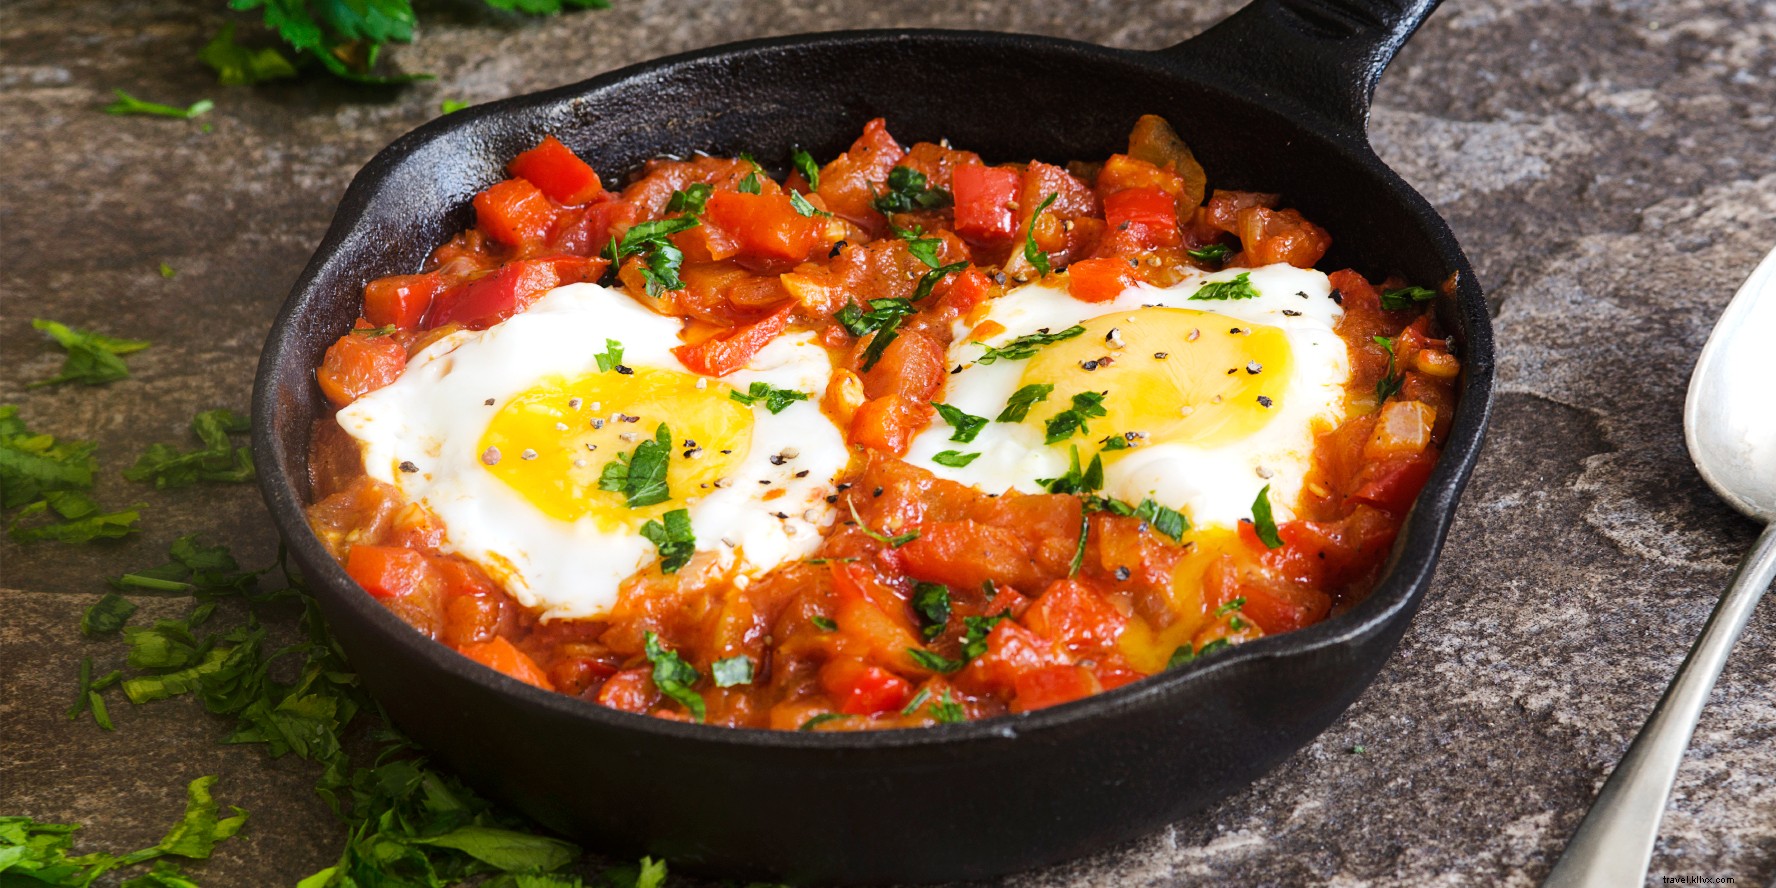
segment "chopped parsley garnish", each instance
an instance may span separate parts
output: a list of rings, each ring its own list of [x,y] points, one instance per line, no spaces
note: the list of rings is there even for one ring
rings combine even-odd
[[[932,455],[932,461],[937,464],[949,467],[958,468],[965,467],[980,456],[980,452],[963,452],[955,450],[944,450]]]
[[[1063,476],[1049,479],[1038,479],[1038,483],[1051,493],[1076,495],[1088,493],[1101,489],[1104,478],[1101,456],[1095,454],[1087,467],[1082,470],[1080,455],[1077,445],[1069,445],[1069,469]]]
[[[810,153],[797,147],[792,152],[792,165],[806,179],[809,190],[818,190],[820,178],[820,168]]]
[[[1198,657],[1206,656],[1229,647],[1230,643],[1228,639],[1224,637],[1218,638],[1206,643],[1196,652]]]
[[[712,677],[717,687],[722,688],[751,684],[754,679],[754,664],[751,658],[745,655],[737,655],[732,657],[714,661],[711,665]]]
[[[1196,659],[1196,653],[1192,645],[1187,642],[1175,649],[1173,653],[1169,658],[1165,668],[1169,670],[1183,666],[1188,664]]]
[[[13,518],[8,531],[13,540],[21,542],[56,541],[71,543],[83,543],[101,539],[121,538],[135,532],[140,513],[134,508],[106,513],[95,500],[82,491],[48,491],[41,498],[20,510]]]
[[[908,252],[929,268],[937,268],[942,264],[937,255],[943,243],[939,238],[924,237],[921,229],[916,225],[913,229],[894,228],[894,233],[906,243]]]
[[[1146,522],[1156,531],[1180,542],[1183,534],[1189,527],[1189,523],[1180,512],[1169,507],[1161,505],[1151,498],[1146,498],[1136,507],[1135,516]]]
[[[1251,284],[1249,272],[1241,272],[1232,280],[1207,283],[1188,298],[1191,300],[1238,300],[1258,298],[1260,294]]]
[[[826,632],[836,631],[838,627],[836,623],[831,619],[822,615],[816,615],[810,618],[810,622],[818,628]]]
[[[107,731],[116,730],[108,714],[106,702],[100,692],[121,680],[123,671],[115,670],[96,679],[92,675],[93,668],[91,657],[84,657],[79,666],[77,691],[74,704],[70,708],[67,714],[69,720],[75,720],[82,714],[90,711],[98,727]],[[4,848],[4,838],[0,836],[0,848]],[[5,823],[5,818],[0,816],[0,824]]]
[[[740,180],[735,189],[740,193],[757,195],[761,193],[761,180],[758,172],[756,168]]]
[[[45,540],[80,542],[121,537],[133,532],[140,513],[134,509],[106,512],[85,492],[92,488],[96,467],[95,444],[77,441],[60,441],[48,434],[33,434],[17,416],[17,406],[0,404],[0,508],[20,510],[11,519],[9,531],[13,538],[22,542]]]
[[[730,399],[749,406],[761,401],[771,414],[779,414],[793,403],[799,401],[807,401],[810,396],[800,391],[774,388],[764,381],[751,382],[747,394],[736,390],[730,392]]]
[[[84,612],[80,622],[80,629],[83,635],[94,637],[115,633],[124,626],[138,608],[134,603],[114,592],[108,592]]]
[[[1006,610],[993,615],[964,617],[965,632],[962,641],[963,661],[970,661],[985,653],[987,646],[987,637],[998,624],[1010,618],[1010,611]]]
[[[1071,397],[1071,407],[1055,414],[1045,424],[1045,443],[1052,445],[1067,440],[1077,432],[1089,434],[1088,419],[1107,416],[1107,411],[1102,404],[1105,393],[1087,391],[1075,394]]]
[[[860,368],[866,372],[877,363],[886,349],[898,336],[898,328],[904,319],[915,311],[910,300],[898,298],[870,299],[868,312],[853,304],[847,305],[833,316],[854,336],[874,334],[860,361]]]
[[[1231,247],[1225,244],[1216,243],[1194,249],[1190,249],[1186,251],[1189,256],[1200,261],[1218,264],[1224,263],[1233,251]]]
[[[1046,400],[1054,387],[1051,383],[1031,383],[1020,388],[1009,397],[1007,405],[995,419],[999,422],[1020,422],[1024,421],[1033,405]]]
[[[705,183],[692,183],[682,190],[673,191],[664,210],[669,213],[677,212],[690,216],[698,216],[703,213],[706,203],[713,192],[713,187]]]
[[[182,452],[172,445],[161,443],[151,444],[123,474],[129,481],[150,482],[158,489],[189,486],[198,482],[244,482],[253,480],[255,473],[249,445],[233,446],[229,436],[248,432],[250,420],[225,408],[199,412],[190,423],[191,432],[204,444],[200,449]]]
[[[961,723],[967,721],[967,716],[965,708],[953,699],[950,691],[946,689],[939,701],[934,701],[928,705],[928,709],[935,721],[941,724]]]
[[[1041,347],[1073,338],[1083,334],[1086,330],[1083,326],[1075,325],[1056,333],[1040,332],[1017,337],[1002,346],[996,347],[980,343],[986,351],[975,361],[980,364],[991,364],[1001,359],[1010,360],[1023,360],[1032,357]]]
[[[619,453],[616,459],[606,464],[601,473],[598,486],[600,490],[622,494],[628,508],[639,508],[663,502],[670,498],[667,480],[667,469],[672,447],[672,434],[664,422],[657,426],[654,439],[641,441],[632,453]]]
[[[470,107],[470,103],[461,100],[445,99],[440,102],[439,109],[441,115],[447,115],[452,114]]]
[[[897,166],[890,171],[886,183],[886,191],[872,200],[872,206],[880,212],[887,214],[946,208],[954,202],[949,191],[930,187],[926,175],[909,167]]]
[[[689,561],[694,552],[695,540],[691,521],[687,510],[682,508],[666,512],[662,517],[664,522],[650,519],[640,528],[640,534],[655,545],[660,556],[661,573],[669,575],[675,573]]]
[[[668,239],[669,235],[697,227],[700,223],[694,215],[686,215],[640,223],[628,229],[619,243],[614,237],[604,252],[613,263],[619,263],[628,256],[641,256],[643,260],[642,270],[648,295],[656,297],[665,291],[682,289],[684,285],[677,275],[683,260],[683,253]]]
[[[1033,214],[1027,228],[1023,252],[1025,258],[1041,275],[1046,276],[1051,272],[1051,264],[1045,252],[1040,249],[1034,237],[1034,229],[1043,212],[1047,210],[1057,199],[1057,193],[1050,193],[1039,205]]]
[[[987,418],[969,414],[951,405],[942,403],[933,404],[941,418],[953,428],[953,432],[949,440],[962,443],[972,442],[989,421]]]
[[[920,648],[906,648],[907,654],[919,667],[942,674],[950,674],[958,671],[966,665],[966,661],[949,659],[931,651]]]
[[[120,589],[140,589],[158,592],[188,592],[203,602],[224,595],[249,595],[264,571],[243,571],[224,545],[205,546],[194,533],[175,539],[168,549],[169,561],[159,566],[127,573],[107,581],[114,587]]]
[[[161,262],[158,267],[159,274],[164,279],[172,279],[176,276],[177,272],[174,268],[167,263]]]
[[[949,588],[943,584],[927,582],[918,582],[915,586],[911,600],[912,606],[921,619],[922,625],[922,633],[926,641],[932,640],[942,633],[950,617],[951,611],[951,598]]]
[[[1390,337],[1374,336],[1372,340],[1386,351],[1388,358],[1387,367],[1382,377],[1378,380],[1376,388],[1377,403],[1385,402],[1388,398],[1399,392],[1404,385],[1405,373],[1396,373],[1397,354],[1396,349],[1396,340]]]
[[[32,388],[71,382],[88,385],[96,385],[128,378],[130,374],[120,356],[136,352],[151,346],[148,341],[115,338],[72,328],[53,320],[35,319],[31,325],[48,336],[68,354],[58,376],[28,384]]]
[[[1089,534],[1090,521],[1088,515],[1082,512],[1075,552],[1070,562],[1069,576],[1076,576],[1082,567],[1084,562]],[[1094,457],[1094,466],[1096,461],[1097,457]]]
[[[1268,498],[1270,485],[1266,484],[1259,492],[1252,505],[1253,524],[1258,537],[1270,550],[1283,546]]]
[[[850,717],[843,713],[829,712],[814,716],[805,721],[797,730],[802,731],[812,731],[821,725]]]
[[[664,695],[685,707],[695,721],[703,722],[706,712],[704,699],[691,688],[700,678],[699,673],[675,651],[666,650],[661,646],[658,636],[651,631],[644,634],[644,652],[653,667],[652,679],[655,685]]]
[[[806,217],[821,216],[830,217],[834,214],[827,211],[818,209],[800,193],[792,191],[790,195],[790,201],[793,209],[800,215]]]
[[[113,115],[131,115],[154,116],[192,120],[214,109],[214,102],[208,99],[199,100],[184,108],[141,100],[120,89],[112,89],[117,100],[104,108],[105,113]]]
[[[1213,614],[1217,617],[1224,616],[1244,608],[1247,599],[1243,596],[1239,596],[1224,603],[1216,608]]]
[[[234,41],[235,23],[227,22],[199,52],[196,58],[217,73],[219,83],[226,86],[252,85],[273,80],[295,77],[298,73],[294,65],[277,49],[267,47],[255,50],[240,45]]]
[[[919,537],[919,530],[915,529],[896,535],[889,535],[876,531],[861,519],[856,510],[854,502],[848,500],[847,504],[854,522],[867,536],[892,548],[898,548]]]
[[[606,350],[595,355],[596,364],[601,372],[608,372],[620,366],[622,362],[624,350],[622,345],[619,341],[607,338],[605,342]]]
[[[1385,291],[1380,294],[1380,307],[1387,310],[1403,310],[1425,302],[1433,301],[1439,295],[1434,291],[1420,286],[1410,286],[1402,288]]]

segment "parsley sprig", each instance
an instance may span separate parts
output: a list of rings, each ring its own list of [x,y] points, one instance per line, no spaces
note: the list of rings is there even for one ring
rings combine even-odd
[[[598,485],[599,490],[622,494],[628,508],[640,508],[664,502],[671,496],[666,475],[672,447],[672,437],[669,427],[663,422],[657,426],[654,438],[641,441],[631,453],[620,453],[602,469]]]
[[[756,381],[751,383],[746,393],[735,390],[729,392],[730,399],[749,406],[761,402],[772,415],[779,414],[789,407],[792,403],[809,400],[810,396],[806,393],[794,390],[776,388],[763,381]]]
[[[651,519],[644,524],[640,530],[641,535],[656,546],[661,559],[660,566],[662,574],[674,574],[686,564],[694,553],[695,538],[688,510],[682,508],[669,511],[662,516],[663,522]]]
[[[928,178],[922,173],[909,167],[897,166],[891,170],[886,180],[884,193],[872,200],[872,207],[885,214],[901,213],[923,210],[940,209],[952,205],[953,199],[950,192],[930,186]]]
[[[1024,360],[1034,356],[1039,349],[1045,346],[1077,337],[1085,332],[1083,325],[1075,325],[1056,333],[1050,333],[1046,329],[1014,338],[1002,346],[992,346],[980,343],[986,351],[975,362],[981,364],[991,364],[1001,359],[1008,360]]]
[[[854,304],[847,305],[833,316],[854,336],[872,335],[860,361],[860,369],[868,371],[878,362],[888,346],[898,337],[898,329],[903,320],[916,310],[909,299],[889,297],[870,300],[867,311]]]
[[[704,700],[692,687],[702,676],[675,651],[664,649],[656,634],[650,631],[644,634],[645,655],[653,666],[652,679],[655,685],[664,695],[685,707],[695,721],[701,722],[705,720],[706,710]]]
[[[1387,355],[1387,365],[1383,375],[1376,383],[1376,399],[1378,404],[1385,401],[1402,389],[1405,379],[1405,373],[1396,371],[1397,358],[1396,339],[1377,335],[1373,337],[1373,341],[1384,349]]]
[[[1034,230],[1040,217],[1056,200],[1057,194],[1051,192],[1038,206],[1033,214],[1027,227],[1023,253],[1026,260],[1044,277],[1051,272],[1051,264],[1046,253],[1039,246],[1034,237]]]
[[[1071,406],[1053,415],[1045,424],[1045,443],[1052,445],[1066,440],[1076,433],[1090,434],[1087,420],[1108,415],[1103,401],[1107,393],[1086,391],[1074,394],[1071,399]]]
[[[606,248],[605,255],[616,265],[632,255],[642,257],[641,272],[645,280],[647,295],[658,298],[664,292],[682,289],[685,285],[678,276],[684,258],[683,252],[669,240],[669,235],[697,227],[700,223],[695,215],[683,215],[640,223],[629,228],[620,241],[613,237]]]
[[[1238,300],[1258,298],[1260,294],[1250,283],[1250,272],[1241,272],[1232,280],[1206,283],[1188,298],[1191,300]]]
[[[30,383],[32,388],[73,382],[89,385],[97,385],[128,378],[130,374],[121,357],[147,348],[152,344],[144,340],[116,338],[73,328],[54,320],[34,319],[31,325],[49,337],[67,353],[63,366],[55,377]]]
[[[1252,521],[1257,535],[1269,550],[1283,546],[1268,497],[1270,485],[1266,484],[1258,493],[1252,505]]]
[[[191,432],[204,444],[199,450],[183,451],[172,445],[161,443],[152,444],[123,475],[131,481],[151,483],[158,489],[189,486],[198,482],[242,482],[254,480],[255,470],[248,445],[233,446],[231,436],[245,433],[251,428],[248,418],[226,409],[199,412],[190,423]]]

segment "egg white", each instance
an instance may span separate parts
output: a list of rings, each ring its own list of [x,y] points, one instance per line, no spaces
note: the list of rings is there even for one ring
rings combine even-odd
[[[1047,280],[1024,285],[992,303],[983,320],[1003,324],[1004,331],[984,339],[991,346],[1043,330],[1058,332],[1085,320],[1157,305],[1211,312],[1232,324],[1264,324],[1282,329],[1292,354],[1291,375],[1274,416],[1252,435],[1214,447],[1159,442],[1127,451],[1106,466],[1104,494],[1134,504],[1148,497],[1185,513],[1196,527],[1230,527],[1250,516],[1254,499],[1267,484],[1276,521],[1292,519],[1312,457],[1316,434],[1342,421],[1350,369],[1346,345],[1334,329],[1343,312],[1324,273],[1277,264],[1255,269],[1233,269],[1194,275],[1166,289],[1137,283],[1111,302],[1087,303],[1071,297],[1062,282]],[[970,444],[949,440],[954,430],[940,419],[914,439],[906,459],[939,475],[987,491],[1044,492],[1037,479],[1060,477],[1068,470],[1068,446],[1045,444],[1040,418],[1067,406],[1052,400],[1036,405],[1028,423],[989,422]],[[1021,361],[974,362],[985,349],[967,339],[973,323],[957,322],[949,365],[962,368],[948,377],[943,401],[975,416],[996,417],[1019,386],[1026,365]],[[1188,298],[1206,284],[1231,280],[1246,272],[1257,299],[1192,301]],[[981,453],[962,468],[940,465],[932,457],[945,450]],[[1087,462],[1099,445],[1086,445],[1074,438]]]
[[[544,378],[597,372],[595,357],[610,339],[622,343],[624,365],[689,373],[670,351],[679,344],[679,320],[654,314],[623,293],[582,282],[552,290],[525,311],[487,330],[451,333],[414,356],[399,380],[358,400],[338,413],[339,425],[361,443],[366,473],[433,511],[445,527],[442,548],[484,566],[522,605],[537,609],[543,619],[597,617],[615,605],[621,582],[658,559],[656,547],[637,533],[604,533],[588,518],[567,522],[546,515],[482,466],[477,443],[503,405]],[[831,373],[829,358],[810,332],[782,335],[758,353],[747,367],[721,380],[744,392],[753,381],[811,394],[775,415],[756,405],[751,449],[726,479],[733,483],[694,492],[686,501],[699,553],[712,553],[715,568],[750,576],[812,552],[836,515],[825,499],[849,461],[845,440],[817,406]],[[606,416],[622,411],[624,404],[604,403]],[[786,491],[767,501],[760,498],[770,490]]]

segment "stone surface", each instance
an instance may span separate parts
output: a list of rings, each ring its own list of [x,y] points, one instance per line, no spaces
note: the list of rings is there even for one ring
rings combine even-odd
[[[1134,845],[1004,882],[1029,888],[1113,884],[1535,884],[1676,668],[1754,529],[1705,490],[1686,459],[1679,425],[1686,375],[1719,309],[1776,237],[1776,4],[1746,0],[1467,0],[1439,11],[1382,80],[1372,129],[1379,152],[1444,212],[1468,249],[1498,311],[1500,389],[1495,426],[1424,608],[1383,676],[1324,736],[1243,793]],[[274,310],[320,236],[348,179],[382,144],[434,115],[441,98],[480,101],[576,80],[623,64],[737,38],[857,25],[965,27],[1053,34],[1152,49],[1194,34],[1235,7],[1232,2],[1147,2],[1134,17],[1112,0],[922,4],[841,0],[717,3],[617,0],[615,10],[539,20],[486,12],[468,1],[428,7],[420,43],[395,51],[401,65],[439,73],[437,82],[400,89],[358,89],[315,79],[256,88],[219,88],[192,55],[226,18],[221,3],[12,0],[0,17],[1,239],[0,396],[39,430],[102,442],[104,502],[146,502],[143,535],[114,546],[2,544],[0,812],[86,823],[83,847],[117,849],[152,843],[178,815],[186,781],[219,773],[218,799],[253,811],[249,829],[194,871],[209,885],[285,885],[332,860],[341,837],[302,764],[216,743],[225,727],[185,702],[115,710],[116,733],[64,718],[80,656],[116,657],[114,644],[84,641],[74,626],[109,574],[156,562],[170,538],[196,529],[231,544],[247,563],[268,562],[276,540],[249,486],[150,491],[116,476],[149,441],[180,441],[195,410],[246,406],[258,348]],[[1652,867],[1653,876],[1730,876],[1740,885],[1776,878],[1776,617],[1764,606],[1729,663],[1683,768]],[[100,389],[26,389],[61,360],[27,325],[37,315],[156,342],[130,361],[136,378]],[[114,86],[163,102],[217,99],[209,133],[190,123],[99,114]],[[178,602],[150,601],[143,614],[179,612]]]

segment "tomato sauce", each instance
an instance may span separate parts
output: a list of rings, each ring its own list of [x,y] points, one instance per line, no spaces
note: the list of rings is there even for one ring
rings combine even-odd
[[[625,584],[616,608],[598,619],[539,621],[477,566],[445,551],[446,529],[424,509],[364,474],[356,443],[329,419],[317,424],[312,442],[313,529],[367,592],[425,635],[520,681],[625,711],[734,726],[819,730],[911,727],[1041,709],[1102,692],[1256,638],[1301,628],[1347,609],[1368,592],[1448,433],[1460,365],[1426,305],[1434,292],[1333,271],[1351,369],[1347,419],[1320,435],[1295,519],[1272,528],[1244,521],[1236,538],[1209,550],[1086,495],[985,493],[901,461],[913,436],[933,422],[954,323],[1022,281],[1056,275],[1080,301],[1107,302],[1136,281],[1165,286],[1196,270],[1319,263],[1332,238],[1271,194],[1206,190],[1204,172],[1163,119],[1143,117],[1124,152],[1094,163],[986,165],[976,153],[927,142],[904,148],[874,119],[848,151],[820,167],[802,155],[781,183],[746,158],[657,159],[643,166],[619,192],[554,137],[512,160],[511,175],[475,197],[476,224],[435,250],[421,273],[378,278],[365,286],[362,320],[325,353],[316,381],[336,408],[399,378],[409,356],[451,330],[492,327],[564,283],[605,280],[686,325],[676,357],[694,373],[726,375],[786,330],[816,330],[837,368],[819,404],[850,442],[853,467],[831,496],[843,516],[812,559],[787,563],[753,580],[691,578],[647,567]],[[898,298],[917,306],[884,349],[845,323],[846,309]],[[666,224],[652,251],[623,250],[637,226]],[[930,256],[916,256],[906,230],[936,241]]]

